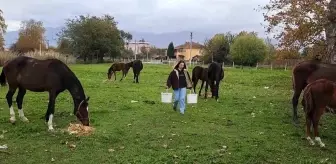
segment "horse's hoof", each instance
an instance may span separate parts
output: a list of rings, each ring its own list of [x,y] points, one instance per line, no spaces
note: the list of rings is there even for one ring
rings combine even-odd
[[[22,122],[24,122],[28,123],[29,121],[26,117],[22,117],[20,118]]]
[[[48,130],[49,132],[53,132],[56,131],[52,128],[49,128]]]
[[[313,140],[309,137],[306,138],[311,146],[314,146],[315,144]]]
[[[294,119],[293,121],[293,125],[296,127],[298,127],[300,122],[299,121],[298,119]]]
[[[16,120],[15,118],[10,118],[10,122],[13,124],[15,124]]]
[[[325,144],[323,143],[321,143],[320,146],[321,148],[325,148]]]
[[[312,147],[313,146],[316,144],[312,141],[309,141],[309,143]]]

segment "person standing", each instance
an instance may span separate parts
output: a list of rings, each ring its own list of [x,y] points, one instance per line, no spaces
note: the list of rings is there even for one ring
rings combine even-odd
[[[185,105],[186,89],[190,89],[192,88],[192,84],[190,76],[188,71],[187,70],[186,63],[182,60],[175,65],[173,70],[171,71],[167,80],[167,88],[168,90],[171,86],[174,91],[174,99],[173,108],[176,112],[177,106],[178,105],[179,105],[181,114],[184,114],[186,106]]]

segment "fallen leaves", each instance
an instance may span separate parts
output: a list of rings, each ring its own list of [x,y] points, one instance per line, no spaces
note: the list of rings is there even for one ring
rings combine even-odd
[[[74,124],[70,123],[70,124],[67,130],[68,130],[69,134],[77,134],[77,136],[86,136],[92,134],[95,129],[92,127],[88,126],[84,126],[81,124]]]

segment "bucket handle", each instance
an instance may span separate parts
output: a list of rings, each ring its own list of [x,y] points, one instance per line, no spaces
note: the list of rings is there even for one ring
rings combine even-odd
[[[195,93],[191,88],[190,90],[190,94],[193,94],[191,93],[195,94]]]

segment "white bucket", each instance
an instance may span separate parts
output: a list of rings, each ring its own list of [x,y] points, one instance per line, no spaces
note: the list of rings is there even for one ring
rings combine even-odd
[[[191,93],[191,90],[189,95],[188,93],[187,96],[187,103],[190,104],[196,104],[198,99],[198,94],[195,93]]]
[[[161,102],[164,103],[172,103],[172,93],[168,93],[168,90],[164,93],[165,92],[161,92]]]

